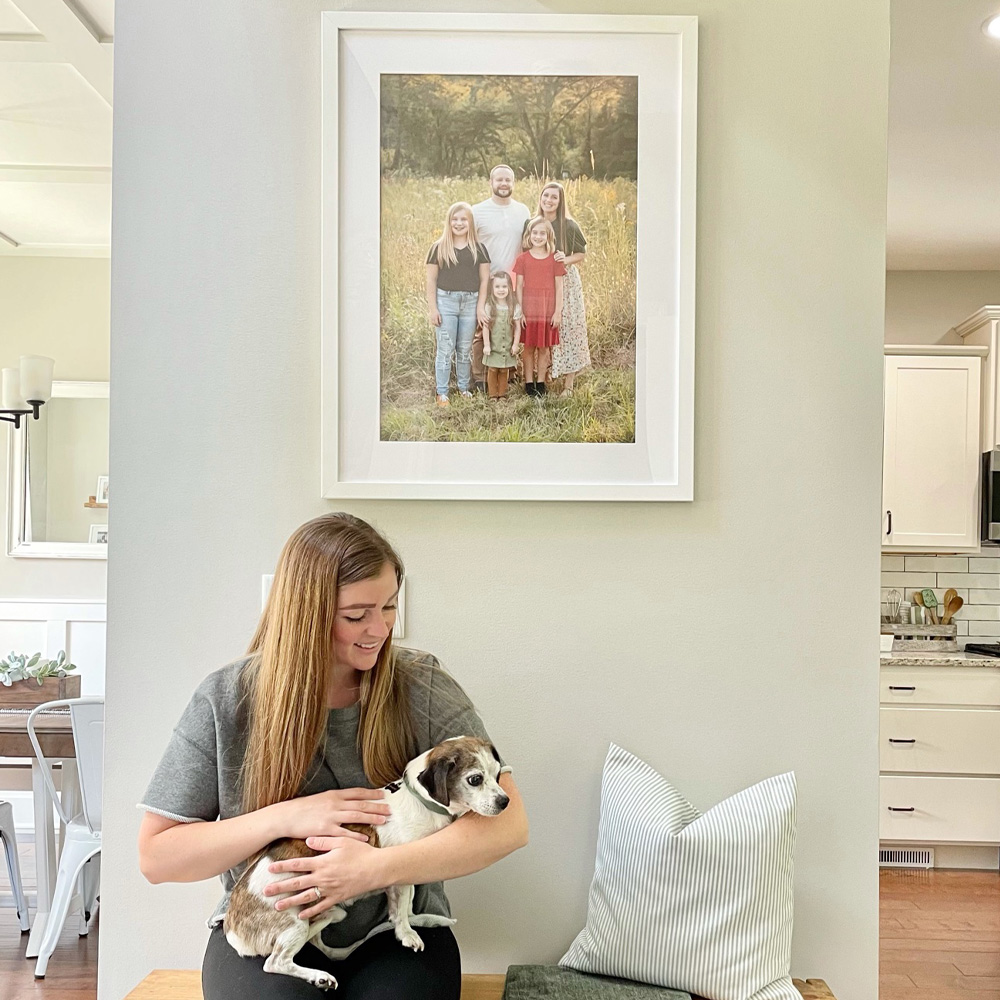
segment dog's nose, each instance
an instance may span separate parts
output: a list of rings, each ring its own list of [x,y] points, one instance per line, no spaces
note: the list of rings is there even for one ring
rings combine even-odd
[[[498,811],[501,811],[505,809],[509,803],[509,797],[506,795],[502,795],[496,797],[495,801]]]

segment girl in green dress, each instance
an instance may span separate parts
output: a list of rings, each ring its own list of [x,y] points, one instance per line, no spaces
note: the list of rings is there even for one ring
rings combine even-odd
[[[496,399],[506,397],[510,370],[516,367],[516,356],[520,350],[521,325],[523,321],[521,309],[515,298],[512,279],[507,271],[497,271],[491,275],[484,307],[485,318],[483,344],[483,362],[487,369],[487,385],[489,398]]]

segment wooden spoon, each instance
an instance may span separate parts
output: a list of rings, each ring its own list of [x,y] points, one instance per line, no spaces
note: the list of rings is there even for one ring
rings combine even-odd
[[[948,605],[953,598],[958,596],[957,592],[954,588],[950,588],[945,591],[943,598],[943,605],[946,610]]]
[[[961,608],[964,604],[963,599],[956,594],[947,604],[945,609],[945,613],[942,620],[942,624],[947,625],[951,623],[953,617]]]

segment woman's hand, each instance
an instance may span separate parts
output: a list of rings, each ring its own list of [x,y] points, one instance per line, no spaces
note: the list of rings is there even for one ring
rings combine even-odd
[[[360,833],[343,829],[345,824],[379,825],[385,822],[385,817],[390,813],[390,807],[384,800],[385,794],[383,789],[352,788],[333,790],[292,799],[280,804],[283,814],[281,818],[282,836],[301,839],[319,835],[363,841],[367,844],[367,837]]]
[[[560,263],[564,263],[566,259],[565,253],[561,251],[556,251],[553,256],[555,261]]]
[[[438,309],[434,307],[429,307],[428,312],[428,318],[430,325],[436,328],[440,327],[442,322],[440,313]]]
[[[383,850],[342,837],[309,837],[306,842],[310,848],[326,852],[313,857],[295,858],[270,864],[268,870],[273,873],[295,873],[293,877],[268,885],[263,892],[267,896],[281,895],[290,892],[294,894],[277,902],[274,909],[283,910],[291,906],[306,906],[298,915],[300,919],[311,919],[341,902],[384,888],[380,863]]]

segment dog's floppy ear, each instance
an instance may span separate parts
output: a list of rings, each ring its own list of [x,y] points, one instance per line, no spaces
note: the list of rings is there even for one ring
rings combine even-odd
[[[451,773],[457,763],[453,757],[441,755],[435,759],[431,759],[429,767],[419,774],[418,779],[434,800],[447,807],[450,800],[449,790],[448,786]]]
[[[501,759],[495,747],[490,743],[490,750],[493,756],[497,763],[501,763]]]

